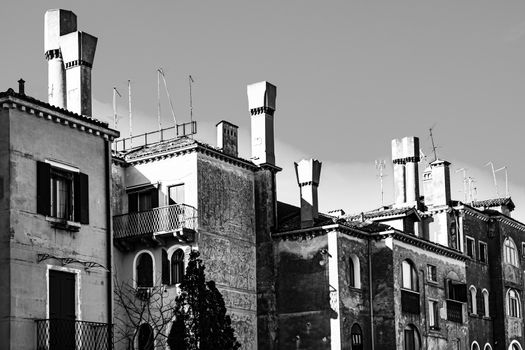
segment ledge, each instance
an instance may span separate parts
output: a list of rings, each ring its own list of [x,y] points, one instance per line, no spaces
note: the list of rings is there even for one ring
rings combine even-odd
[[[77,222],[62,219],[54,217],[46,216],[46,221],[50,222],[51,226],[54,228],[56,228],[74,232],[78,232],[81,228],[81,224]]]

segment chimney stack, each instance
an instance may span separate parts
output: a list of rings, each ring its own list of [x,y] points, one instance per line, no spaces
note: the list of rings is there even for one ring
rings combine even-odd
[[[252,161],[257,165],[268,164],[275,165],[274,142],[274,118],[276,95],[276,86],[266,81],[252,84],[247,86],[247,90],[249,106],[251,117],[252,158]]]
[[[317,160],[312,159],[308,160],[303,159],[298,163],[294,163],[295,167],[298,184],[300,189],[301,205],[301,228],[313,227],[314,220],[318,218],[318,188],[322,163]]]
[[[394,169],[394,180],[395,202],[395,207],[417,206],[419,198],[419,187],[418,164],[420,160],[419,139],[416,137],[403,137],[405,138],[392,140],[392,158]]]
[[[424,185],[425,192],[429,188],[430,191],[427,201],[427,194],[425,193],[425,199],[426,205],[441,206],[449,205],[451,198],[450,173],[449,165],[452,164],[447,161],[437,159],[430,164],[431,177],[430,178],[431,184],[428,186]]]
[[[92,112],[91,79],[91,73],[97,42],[97,38],[84,32],[76,31],[59,37],[60,46],[66,71],[67,105],[68,110],[83,115],[91,116]]]
[[[230,155],[236,157],[238,156],[238,126],[224,120],[216,124],[217,130],[217,147],[225,154]]]
[[[18,80],[19,88],[19,92],[17,92],[21,95],[25,95],[25,82],[22,78]]]
[[[59,42],[60,36],[73,32],[77,30],[77,17],[72,11],[58,9],[49,10],[45,13],[44,42],[45,57],[48,62],[48,100],[49,104],[62,108],[66,108],[67,104],[66,97],[66,74]]]

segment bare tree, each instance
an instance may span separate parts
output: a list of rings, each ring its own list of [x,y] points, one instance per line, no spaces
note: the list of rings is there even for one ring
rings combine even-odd
[[[134,287],[133,281],[121,282],[115,278],[114,289],[116,307],[115,318],[115,343],[124,343],[126,349],[133,350],[136,344],[141,344],[144,349],[152,350],[156,348],[165,348],[166,340],[168,336],[168,326],[172,322],[176,306],[175,296],[170,296],[165,287],[157,282],[154,287]],[[150,325],[152,332],[141,332],[141,327],[149,327],[144,324]]]

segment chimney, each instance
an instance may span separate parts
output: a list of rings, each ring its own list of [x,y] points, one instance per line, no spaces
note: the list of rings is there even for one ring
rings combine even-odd
[[[423,174],[423,178],[422,185],[423,183],[423,188],[424,202],[426,206],[431,205],[432,201],[432,170],[430,166],[429,166],[424,170]]]
[[[75,31],[71,33],[61,36],[59,41],[66,72],[67,100],[67,109],[78,114],[91,116],[92,112],[91,81],[91,73],[97,42],[97,38],[84,32]]]
[[[261,82],[252,84],[247,86],[247,90],[250,114],[251,114],[251,128],[252,150],[252,161],[257,165],[268,164],[275,165],[274,142],[274,117],[276,94],[276,87],[268,82],[263,81]]]
[[[434,206],[440,206],[449,205],[451,197],[450,178],[450,171],[449,167],[450,163],[446,161],[438,159],[431,163],[430,162],[431,176],[431,181],[432,185],[430,186],[431,192],[431,199],[428,203]]]
[[[301,205],[301,228],[313,227],[314,220],[318,218],[318,188],[322,163],[317,160],[312,159],[308,160],[303,159],[298,163],[294,163],[295,167],[298,184],[300,189]]]
[[[25,82],[22,78],[18,80],[19,88],[19,92],[17,92],[21,95],[25,95]]]
[[[58,9],[49,10],[45,13],[44,42],[45,57],[48,62],[48,100],[49,104],[62,108],[66,108],[66,74],[59,42],[60,36],[73,32],[77,30],[77,18],[74,12]]]
[[[419,185],[418,162],[420,161],[419,150],[419,139],[416,137],[403,137],[405,138],[392,140],[392,158],[394,169],[394,179],[395,205],[398,207],[413,206],[417,206],[419,195]]]
[[[236,157],[238,156],[238,126],[224,120],[216,124],[217,130],[217,147],[225,154],[230,155]]]

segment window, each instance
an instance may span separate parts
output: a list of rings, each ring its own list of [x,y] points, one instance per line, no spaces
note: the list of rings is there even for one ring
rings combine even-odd
[[[149,186],[143,187],[140,189],[128,192],[128,212],[131,213],[151,210],[152,209],[158,207],[158,190],[151,185]]]
[[[183,278],[184,274],[184,253],[182,249],[178,249],[172,254],[171,261],[171,284],[176,284],[181,282]]]
[[[79,172],[76,168],[55,162],[50,161],[46,162],[37,162],[37,213],[64,221],[78,222],[82,224],[89,224],[89,202],[88,179],[87,175]]]
[[[402,287],[413,291],[418,291],[418,279],[417,272],[412,263],[408,260],[404,260],[402,263]]]
[[[361,328],[358,324],[354,324],[351,329],[351,345],[352,345],[351,349],[354,350],[362,350],[363,348],[362,332]]]
[[[485,242],[479,241],[479,261],[483,263],[486,263],[488,259],[487,258],[487,245]]]
[[[154,346],[153,335],[153,331],[152,327],[148,324],[147,323],[143,323],[143,324],[139,326],[138,335],[138,350],[153,350]]]
[[[447,299],[446,303],[447,315],[447,320],[459,323],[463,323],[463,304],[468,301],[467,294],[467,288],[466,284],[460,282],[454,279],[447,279]],[[450,272],[448,276],[452,275]]]
[[[358,257],[356,255],[352,255],[349,259],[348,276],[349,282],[349,286],[352,287],[357,288],[361,288],[360,266],[360,262]]]
[[[471,344],[471,350],[480,350],[479,344],[475,341]]]
[[[419,350],[420,348],[420,341],[419,334],[416,327],[412,325],[409,325],[405,328],[404,333],[404,350]]]
[[[427,265],[427,277],[428,281],[435,282],[437,282],[437,270],[436,266],[432,265]]]
[[[469,310],[470,314],[477,314],[477,292],[475,287],[474,286],[470,286],[469,290],[470,294],[469,305]]]
[[[438,301],[433,300],[429,300],[428,302],[429,308],[429,327],[432,329],[439,329],[439,321],[440,317],[439,312],[439,305]]]
[[[484,316],[485,314],[485,305],[484,298],[480,289],[478,289],[476,295],[476,303],[477,301],[476,307],[478,316]]]
[[[484,315],[485,317],[489,317],[490,313],[489,312],[489,293],[485,288],[482,292],[483,297],[484,309]]]
[[[519,296],[518,292],[512,289],[509,289],[507,293],[507,314],[511,317],[521,317],[520,297]]]
[[[492,350],[492,348],[490,344],[488,343],[486,343],[484,347],[484,350]]]
[[[505,263],[518,267],[519,260],[518,258],[517,249],[515,244],[511,237],[509,237],[505,239],[504,244],[504,259]]]
[[[162,284],[166,285],[170,285],[170,262],[168,258],[168,255],[166,250],[162,249],[162,254],[161,252],[162,258]]]
[[[511,343],[511,344],[508,349],[511,350],[522,350],[521,345],[515,340],[514,339]]]
[[[145,287],[153,287],[153,278],[154,274],[153,265],[153,259],[151,255],[147,252],[143,252],[138,255],[136,259],[136,282],[138,288]]]
[[[180,185],[170,186],[168,189],[168,196],[169,196],[168,200],[168,204],[170,205],[179,204],[183,204],[185,203],[184,198],[185,200],[184,193],[184,184],[178,184]]]
[[[467,235],[466,240],[467,245],[466,249],[466,253],[470,258],[475,259],[475,242],[474,238],[468,237]]]

